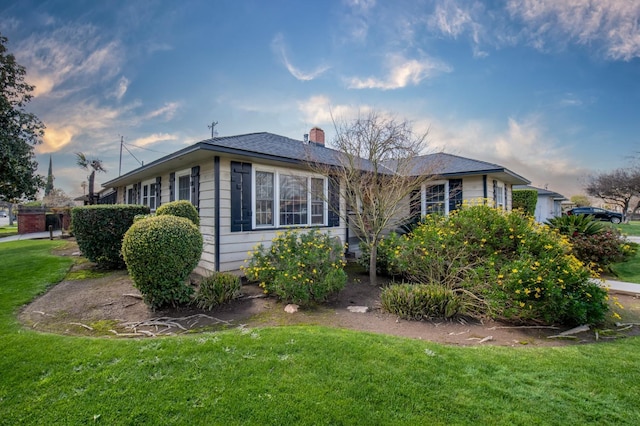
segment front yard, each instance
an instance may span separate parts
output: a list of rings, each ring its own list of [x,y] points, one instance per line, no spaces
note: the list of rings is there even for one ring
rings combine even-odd
[[[0,244],[0,256],[3,260],[3,277],[0,292],[0,424],[343,424],[588,424],[639,424],[640,412],[636,396],[640,391],[640,372],[637,359],[640,342],[637,336],[601,344],[555,347],[452,347],[418,340],[318,326],[301,326],[240,329],[163,338],[131,340],[77,337],[42,334],[22,328],[16,321],[17,309],[64,277],[71,263],[70,257],[59,257],[48,254],[60,241],[31,241]]]

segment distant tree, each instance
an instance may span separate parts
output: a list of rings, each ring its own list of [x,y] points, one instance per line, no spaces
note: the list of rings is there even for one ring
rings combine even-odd
[[[97,201],[94,192],[95,172],[106,172],[106,170],[103,166],[102,161],[98,159],[94,159],[90,160],[81,152],[77,152],[76,154],[77,160],[77,165],[86,170],[91,172],[88,178],[88,203],[92,205],[92,204],[96,204]]]
[[[433,164],[429,164],[429,169],[422,167],[415,160],[426,147],[426,134],[416,134],[409,122],[386,118],[372,111],[367,116],[351,121],[334,121],[336,136],[332,146],[337,152],[335,159],[337,165],[331,166],[320,165],[314,161],[312,148],[308,159],[312,169],[330,178],[330,184],[341,189],[340,193],[346,202],[347,209],[334,209],[341,219],[357,232],[362,242],[368,247],[370,255],[369,262],[370,283],[376,286],[377,278],[377,247],[385,231],[392,229],[408,219],[410,212],[409,206],[422,184],[434,178],[432,171],[437,167]]]
[[[533,189],[519,189],[517,190],[513,190],[512,197],[512,205],[513,209],[521,209],[525,212],[531,216],[535,216],[535,212],[537,204],[538,198],[538,194],[537,190]]]
[[[75,206],[75,202],[61,189],[55,188],[50,191],[49,194],[44,196],[42,200],[42,205],[45,207],[71,207]]]
[[[623,220],[626,220],[627,213],[630,207],[630,203],[632,198],[640,195],[640,168],[620,168],[610,172],[606,172],[595,175],[590,178],[585,188],[587,194],[599,198],[608,203],[622,208]],[[638,209],[640,205],[634,207],[634,211]]]
[[[587,195],[572,195],[570,199],[571,203],[578,207],[587,207],[591,206],[591,202]]]
[[[45,188],[45,192],[44,193],[45,197],[49,195],[54,188],[53,182],[54,180],[52,169],[52,157],[50,156],[49,166]]]
[[[12,203],[25,199],[34,199],[38,191],[44,184],[42,177],[36,174],[38,165],[35,159],[34,147],[41,142],[45,126],[34,114],[25,111],[25,106],[32,98],[31,93],[35,88],[25,82],[26,69],[17,63],[13,54],[9,54],[5,45],[8,39],[0,34],[0,201],[6,201]]]

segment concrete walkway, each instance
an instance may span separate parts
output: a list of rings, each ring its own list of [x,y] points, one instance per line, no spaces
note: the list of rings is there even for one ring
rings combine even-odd
[[[5,242],[22,240],[37,239],[50,239],[50,232],[39,232],[37,233],[21,234],[0,238],[0,243]],[[59,237],[63,234],[61,230],[53,231],[53,238]]]

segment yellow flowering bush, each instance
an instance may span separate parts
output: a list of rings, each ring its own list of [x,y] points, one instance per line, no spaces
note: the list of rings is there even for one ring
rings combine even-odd
[[[307,305],[313,302],[321,302],[326,300],[329,295],[343,289],[347,280],[347,276],[344,270],[343,247],[339,240],[313,229],[308,231],[289,230],[276,236],[273,240],[270,247],[260,244],[250,254],[248,265],[243,267],[246,277],[251,281],[258,282],[267,294],[271,294],[286,302]]]
[[[571,245],[565,237],[519,212],[506,212],[483,205],[475,205],[453,212],[446,218],[426,217],[413,232],[399,238],[395,243],[395,249],[388,262],[390,271],[414,283],[444,285],[450,289],[467,291],[483,302],[482,314],[517,323],[597,323],[603,321],[608,308],[605,290],[592,280],[592,272],[571,253]]]

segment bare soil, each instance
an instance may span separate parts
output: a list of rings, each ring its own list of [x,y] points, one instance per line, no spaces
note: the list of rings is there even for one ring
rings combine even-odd
[[[78,258],[68,278],[80,276],[84,279],[66,279],[22,309],[18,317],[24,325],[39,331],[63,334],[114,337],[147,337],[209,331],[239,327],[253,328],[258,327],[300,325],[320,325],[407,337],[455,345],[554,346],[610,341],[617,338],[640,335],[640,299],[637,295],[613,294],[625,308],[621,322],[637,324],[629,327],[610,324],[571,335],[566,338],[552,338],[571,327],[520,327],[489,320],[481,321],[470,319],[419,321],[407,321],[382,311],[379,302],[380,289],[370,285],[367,274],[352,273],[347,286],[327,303],[311,308],[300,308],[296,313],[285,313],[285,304],[263,295],[260,288],[252,284],[243,285],[241,298],[209,311],[188,307],[152,311],[144,303],[125,271],[108,271],[97,277],[95,265]],[[71,240],[57,255],[78,256],[78,248]],[[357,313],[347,310],[353,306],[365,306],[369,310],[365,313]]]

